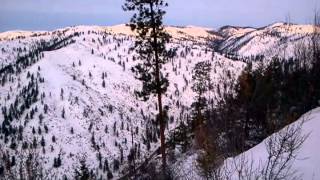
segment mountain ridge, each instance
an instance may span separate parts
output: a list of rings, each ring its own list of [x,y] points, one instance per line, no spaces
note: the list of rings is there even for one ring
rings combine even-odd
[[[128,27],[124,24],[117,24],[119,25],[107,26],[86,25],[68,26],[63,28],[59,28],[54,30],[48,31],[43,30],[39,31],[35,31],[29,30],[31,31],[25,30],[13,30],[2,32],[0,32],[0,40],[10,39],[18,36],[22,36],[24,35],[26,36],[30,34],[43,33],[49,32],[62,31],[68,29],[89,28],[95,28],[99,29],[99,28],[108,30],[112,31],[117,30],[119,30],[114,32],[117,33],[121,32],[121,28],[123,28],[122,32],[126,32],[127,36],[132,34],[129,27]],[[244,26],[240,26],[226,25],[221,27],[217,30],[214,30],[214,28],[197,26],[192,25],[182,26],[175,26],[171,25],[165,26],[165,28],[170,29],[175,29],[180,30],[187,29],[205,31],[212,31],[216,33],[218,33],[223,30],[230,28],[241,29],[255,29],[257,30],[275,26],[282,26],[286,25],[286,23],[280,22],[276,22],[269,25],[261,27],[255,28],[257,27]],[[299,26],[304,27],[311,26],[313,25],[307,24],[290,24],[293,26]]]
[[[0,78],[2,87],[0,89],[0,104],[2,111],[0,115],[0,123],[3,129],[0,135],[0,147],[7,150],[12,157],[18,150],[26,146],[36,150],[43,158],[44,168],[56,175],[64,175],[71,178],[73,169],[79,166],[79,159],[85,159],[90,169],[95,169],[99,175],[105,175],[106,162],[111,166],[114,177],[121,177],[130,167],[127,157],[133,147],[140,153],[135,163],[140,163],[157,149],[157,138],[156,105],[152,98],[146,102],[139,101],[134,92],[140,89],[142,83],[134,78],[131,68],[136,64],[139,57],[131,48],[134,44],[134,34],[124,24],[110,27],[90,26],[78,26],[64,28],[52,31],[29,32],[7,32],[0,42]],[[247,32],[242,32],[233,31],[231,26],[228,38],[222,36],[216,31],[210,33],[211,29],[196,27],[167,27],[168,32],[174,37],[168,46],[173,49],[173,56],[163,68],[165,73],[169,75],[170,86],[167,93],[164,97],[164,104],[169,107],[168,114],[167,139],[179,124],[189,120],[190,107],[194,100],[195,95],[191,88],[192,82],[192,70],[197,62],[209,62],[213,65],[210,74],[214,88],[207,96],[213,105],[223,98],[224,92],[234,93],[233,86],[241,72],[247,66],[246,62],[228,55],[232,52],[241,54],[245,50],[250,55],[258,55],[255,48],[260,46],[262,54],[271,57],[272,53],[268,54],[264,52],[271,47],[278,46],[284,34],[266,36],[265,41],[270,41],[270,45],[260,45],[264,31],[286,29],[280,25]],[[210,42],[221,41],[217,50],[212,49]],[[300,36],[293,32],[293,42],[297,41],[294,36]],[[54,164],[58,159],[63,163]],[[3,135],[8,132],[11,136]]]

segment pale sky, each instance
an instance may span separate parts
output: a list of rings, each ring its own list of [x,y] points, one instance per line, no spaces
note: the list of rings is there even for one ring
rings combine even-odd
[[[165,24],[178,26],[191,25],[209,27],[216,29],[224,25],[247,26],[251,26],[258,27],[285,20],[289,14],[292,22],[303,24],[310,23],[315,10],[320,10],[320,0],[166,0],[169,4],[165,18]],[[0,0],[0,31],[15,30],[51,30],[68,26],[77,25],[110,25],[127,23],[130,17],[130,13],[122,11],[121,6],[125,0]]]

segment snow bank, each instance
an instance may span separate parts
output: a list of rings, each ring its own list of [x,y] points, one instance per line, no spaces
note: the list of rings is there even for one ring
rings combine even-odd
[[[320,179],[320,129],[319,131],[320,123],[320,107],[309,112],[304,115],[297,121],[288,127],[292,127],[298,125],[304,121],[301,131],[302,135],[308,135],[307,138],[298,151],[297,157],[292,163],[291,170],[298,176],[305,180]],[[239,161],[245,159],[248,167],[252,165],[252,169],[259,169],[266,164],[268,157],[266,142],[271,137],[269,137],[256,146],[244,153],[234,158],[229,158],[226,162],[228,165],[233,164],[234,167],[234,161],[235,159],[239,167]],[[272,135],[273,136],[277,136],[286,129],[284,128],[279,132]],[[232,179],[239,179],[235,171]]]
[[[286,128],[296,127],[299,125],[303,124],[301,130],[301,136],[305,136],[307,137],[301,147],[297,152],[297,157],[292,161],[290,171],[295,173],[292,177],[296,177],[297,179],[310,180],[315,180],[320,179],[320,128],[320,107],[307,113],[294,123],[275,133],[256,146],[249,150],[233,158],[226,159],[220,171],[221,179],[242,180],[252,180],[263,179],[261,171],[264,166],[265,168],[268,157],[266,142],[272,137],[279,137],[280,133],[284,132]],[[207,179],[200,175],[199,170],[197,167],[197,152],[190,152],[177,158],[178,160],[170,167],[172,168],[176,179]],[[237,176],[241,170],[242,177]],[[286,179],[292,179],[291,177]]]

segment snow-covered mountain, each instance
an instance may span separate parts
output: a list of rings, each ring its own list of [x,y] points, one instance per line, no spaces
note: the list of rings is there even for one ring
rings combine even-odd
[[[219,50],[226,53],[231,53],[243,57],[257,56],[262,55],[268,58],[275,56],[290,58],[288,57],[294,57],[295,47],[302,43],[306,43],[310,39],[312,34],[314,30],[314,26],[310,25],[301,25],[281,23],[276,23],[262,28],[240,27],[227,26],[220,28],[219,32],[224,38],[224,40],[219,47]]]
[[[133,92],[140,89],[142,83],[135,79],[131,69],[137,62],[138,58],[134,51],[130,50],[134,42],[134,35],[126,25],[119,25],[110,27],[86,26],[70,27],[47,32],[10,32],[0,33],[0,106],[2,110],[0,117],[1,132],[0,137],[0,149],[7,151],[12,156],[31,149],[39,152],[45,169],[50,171],[50,175],[60,178],[64,176],[71,178],[75,168],[79,166],[79,159],[85,159],[90,169],[95,169],[97,174],[104,175],[107,160],[114,177],[119,177],[128,171],[127,157],[131,148],[135,148],[139,151],[137,163],[141,162],[158,148],[157,132],[155,124],[156,104],[153,98],[146,102],[139,101]],[[312,32],[311,26],[305,25],[294,25],[274,24],[274,25],[259,29],[251,28],[229,27],[222,28],[217,32],[211,29],[190,26],[186,27],[165,27],[173,38],[169,46],[174,49],[175,55],[164,68],[169,77],[170,85],[163,104],[168,106],[168,119],[167,136],[182,121],[187,121],[190,106],[195,96],[191,89],[192,81],[192,70],[195,64],[202,61],[210,61],[212,65],[211,75],[214,89],[208,96],[215,102],[222,97],[222,92],[231,90],[227,84],[233,84],[246,64],[241,61],[229,59],[219,52],[213,52],[209,42],[220,42],[219,49],[223,52],[233,52],[242,56],[261,55],[274,55],[280,52],[268,52],[275,47],[283,46],[283,39],[288,39],[292,44],[299,43]],[[61,165],[54,167],[55,161],[61,158]],[[112,168],[120,161],[120,169]]]
[[[1,148],[9,151],[11,155],[22,148],[23,144],[40,152],[46,169],[50,169],[51,175],[72,177],[74,168],[78,166],[80,159],[85,158],[90,169],[98,169],[98,174],[103,174],[103,170],[98,168],[100,164],[104,165],[106,159],[113,168],[116,159],[120,161],[120,170],[113,170],[113,176],[118,177],[128,168],[127,157],[132,147],[139,149],[138,163],[158,148],[156,136],[155,123],[156,104],[153,98],[146,103],[139,100],[135,97],[134,91],[140,89],[141,83],[134,78],[131,68],[136,62],[138,57],[130,48],[133,44],[134,37],[127,27],[122,25],[111,27],[89,27],[81,26],[62,29],[51,32],[31,33],[10,33],[10,38],[4,38],[0,41],[1,53],[1,71],[0,105],[3,112],[0,116],[2,127],[0,143]],[[212,77],[216,88],[210,98],[219,98],[218,90],[224,91],[226,80],[233,83],[245,65],[241,62],[232,61],[217,53],[212,53],[204,42],[204,38],[220,38],[204,29],[191,27],[187,28],[168,27],[168,31],[175,37],[170,45],[175,50],[176,55],[164,68],[169,75],[170,85],[164,104],[169,107],[169,119],[168,134],[181,121],[186,119],[188,110],[193,100],[194,95],[191,89],[191,79],[193,66],[199,61],[211,61],[213,66]],[[61,167],[53,168],[54,162],[59,156],[62,161]],[[9,136],[4,137],[5,131],[10,131]],[[20,34],[13,38],[13,34]],[[9,119],[4,123],[4,119]],[[11,133],[16,131],[20,133]]]

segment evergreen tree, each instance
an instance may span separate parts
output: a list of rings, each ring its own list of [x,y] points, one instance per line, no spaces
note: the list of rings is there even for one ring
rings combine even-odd
[[[192,76],[194,83],[192,87],[192,90],[197,94],[196,97],[196,102],[193,103],[193,108],[194,120],[192,124],[192,129],[194,130],[197,128],[201,133],[203,132],[201,129],[205,123],[204,110],[206,110],[207,104],[207,100],[205,96],[206,92],[211,89],[210,78],[211,67],[211,63],[207,61],[203,62],[200,62],[196,64],[193,70],[193,76]],[[201,142],[197,142],[201,144],[203,143]]]
[[[89,170],[86,165],[85,160],[81,160],[80,162],[80,166],[78,170],[77,168],[75,171],[75,179],[78,180],[88,180],[90,179],[90,175]]]
[[[62,164],[60,154],[59,154],[57,158],[54,158],[54,162],[53,167],[55,168],[59,168],[61,165]]]
[[[105,157],[104,166],[103,170],[105,171],[109,171],[109,165],[107,157],[106,159]]]
[[[11,167],[12,167],[16,165],[16,159],[14,155],[11,157],[11,165],[10,163]]]
[[[201,148],[201,150],[197,160],[197,166],[199,167],[199,171],[208,179],[219,179],[214,176],[214,172],[217,168],[220,165],[218,161],[219,151],[219,147],[217,143],[216,144],[217,139],[216,132],[217,127],[213,127],[211,122],[212,118],[208,104],[209,103],[206,97],[206,92],[212,89],[210,74],[212,69],[210,61],[204,61],[196,64],[193,70],[193,75],[192,77],[194,82],[192,88],[192,89],[196,94],[196,100],[193,104],[193,118],[192,129],[195,133],[195,138],[198,148]],[[187,133],[181,130],[180,134],[183,138],[187,139]],[[185,125],[181,124],[182,128]],[[183,143],[184,146],[188,144]],[[213,125],[216,126],[216,124]]]
[[[137,92],[138,96],[146,100],[148,99],[150,95],[156,95],[158,100],[158,118],[160,126],[160,136],[162,160],[162,166],[164,171],[166,167],[165,138],[164,134],[165,128],[165,121],[163,113],[162,100],[162,96],[167,90],[169,83],[167,77],[161,71],[163,66],[168,60],[168,53],[166,49],[166,45],[169,41],[170,36],[165,32],[163,24],[163,17],[165,14],[164,8],[169,5],[163,0],[127,0],[122,8],[126,11],[134,11],[136,12],[131,19],[129,24],[132,30],[138,34],[135,45],[135,49],[141,58],[141,62],[136,65],[133,69],[133,72],[136,73],[136,78],[142,81],[143,83],[142,91]]]
[[[111,171],[108,171],[107,176],[108,179],[112,179],[113,177],[113,175]]]
[[[114,159],[113,163],[114,171],[120,170],[119,169],[120,165],[120,161],[116,159]]]
[[[42,135],[41,142],[40,143],[43,148],[45,145],[45,140],[43,136]]]
[[[56,141],[56,139],[54,135],[52,137],[52,142],[55,143]]]
[[[61,117],[64,118],[65,118],[65,109],[63,108],[62,110]]]

